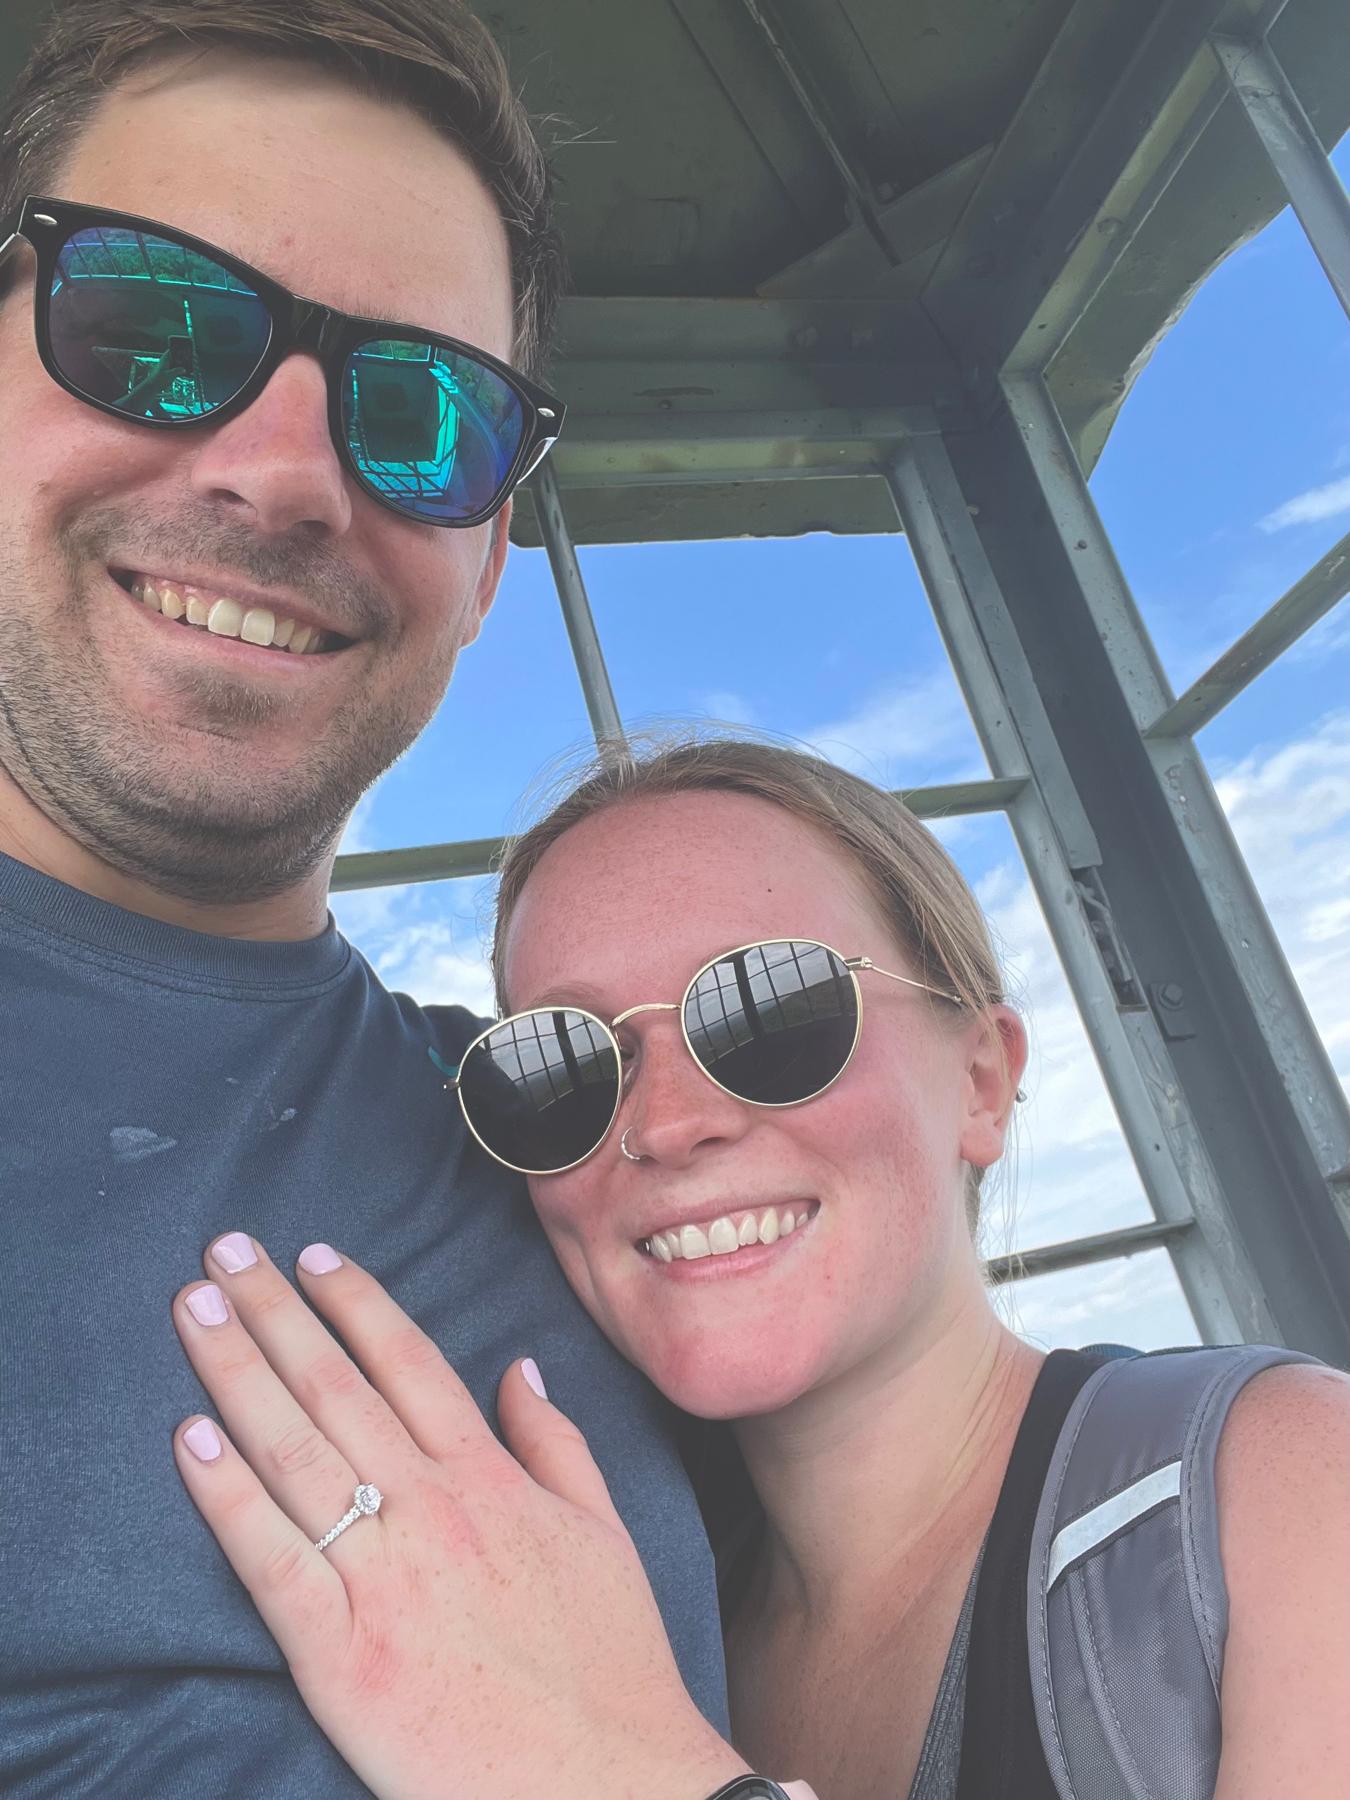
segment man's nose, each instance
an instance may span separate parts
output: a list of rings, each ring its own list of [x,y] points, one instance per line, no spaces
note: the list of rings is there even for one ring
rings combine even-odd
[[[660,1016],[645,1025],[638,1062],[617,1126],[631,1129],[630,1149],[668,1168],[687,1168],[695,1157],[706,1150],[738,1141],[751,1124],[753,1109],[712,1082],[688,1051],[676,1016]]]
[[[317,535],[342,536],[351,525],[352,511],[346,473],[336,453],[329,428],[327,383],[317,359],[300,353],[284,359],[263,390],[243,412],[210,431],[192,466],[191,483],[196,494],[247,518],[256,529],[270,536],[305,526]]]

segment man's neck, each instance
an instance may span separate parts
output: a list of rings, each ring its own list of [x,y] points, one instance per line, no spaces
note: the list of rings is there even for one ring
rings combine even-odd
[[[263,941],[302,941],[321,934],[327,923],[327,894],[333,857],[329,856],[309,877],[291,889],[266,899],[223,904],[194,902],[160,891],[153,884],[118,871],[68,835],[42,813],[0,771],[0,852],[42,873],[97,898],[144,916],[211,935]]]
[[[991,1518],[1010,1451],[1043,1356],[1013,1336],[996,1318],[973,1269],[934,1308],[931,1324],[920,1324],[869,1366],[777,1413],[738,1423],[735,1433],[768,1519],[767,1554],[757,1584],[763,1616],[793,1615],[809,1629],[828,1629],[835,1621],[865,1617],[879,1592],[889,1592],[891,1614],[902,1594],[919,1601],[933,1575],[965,1552],[972,1559]]]

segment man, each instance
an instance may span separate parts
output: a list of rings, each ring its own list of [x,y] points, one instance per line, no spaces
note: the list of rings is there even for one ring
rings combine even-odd
[[[427,1056],[453,1061],[474,1028],[467,1014],[392,997],[328,922],[325,895],[335,847],[355,800],[424,727],[493,599],[506,550],[510,487],[558,428],[546,394],[497,365],[539,368],[558,285],[544,169],[491,40],[458,0],[156,0],[67,0],[12,95],[0,145],[0,209],[12,238],[0,274],[0,1201],[7,1249],[1,1267],[0,1791],[12,1796],[334,1796],[365,1791],[307,1718],[274,1646],[185,1497],[169,1451],[173,1426],[203,1403],[170,1327],[169,1299],[220,1233],[255,1234],[285,1268],[316,1238],[346,1246],[434,1334],[485,1410],[512,1357],[537,1356],[555,1398],[585,1432],[647,1563],[687,1684],[709,1718],[722,1717],[720,1649],[708,1551],[657,1400],[597,1335],[555,1269],[520,1188],[472,1148]],[[258,284],[234,259],[322,307],[388,321],[375,339]],[[223,1270],[252,1254],[243,1234],[219,1250]]]

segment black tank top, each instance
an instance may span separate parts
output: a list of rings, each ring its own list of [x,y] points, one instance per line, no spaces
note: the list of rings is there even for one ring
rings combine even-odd
[[[968,1662],[965,1709],[957,1800],[1059,1800],[1038,1734],[1031,1684],[1027,1630],[1027,1574],[1034,1523],[1050,1461],[1064,1420],[1081,1386],[1107,1358],[1086,1352],[1054,1351],[1047,1358],[1037,1378],[1017,1434],[987,1540],[977,1588]]]
[[[960,1770],[955,1800],[1059,1800],[1040,1743],[1032,1697],[1027,1636],[1027,1573],[1035,1516],[1060,1429],[1079,1389],[1107,1357],[1090,1352],[1053,1351],[1040,1370],[1018,1430],[982,1554],[967,1660]],[[730,1623],[746,1591],[764,1516],[727,1426],[685,1418],[683,1452],[705,1516],[716,1556],[724,1627]]]

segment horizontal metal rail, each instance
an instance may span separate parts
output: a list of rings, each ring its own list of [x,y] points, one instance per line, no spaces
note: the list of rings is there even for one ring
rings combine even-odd
[[[345,855],[337,858],[329,891],[344,892],[488,875],[496,871],[507,838],[494,837]],[[1018,797],[1025,784],[1018,779],[978,780],[896,791],[896,795],[916,817],[931,819],[1005,811]]]
[[[339,856],[336,860],[329,891],[344,892],[487,875],[495,869],[506,839],[494,837]]]
[[[1194,735],[1350,592],[1350,533],[1346,534],[1184,693],[1146,728],[1144,735],[1152,739]]]
[[[986,1279],[993,1285],[1128,1257],[1150,1250],[1169,1247],[1194,1229],[1194,1222],[1189,1220],[1153,1222],[992,1258],[985,1262]]]
[[[743,482],[869,477],[878,474],[896,439],[904,436],[914,417],[913,407],[848,408],[843,406],[744,412],[696,410],[666,414],[590,413],[569,424],[567,440],[549,457],[553,472],[562,489],[688,485],[720,486]]]
[[[1007,810],[1020,795],[1027,784],[1024,778],[977,779],[963,783],[940,784],[922,788],[894,790],[894,794],[914,816],[925,819],[975,815]]]

